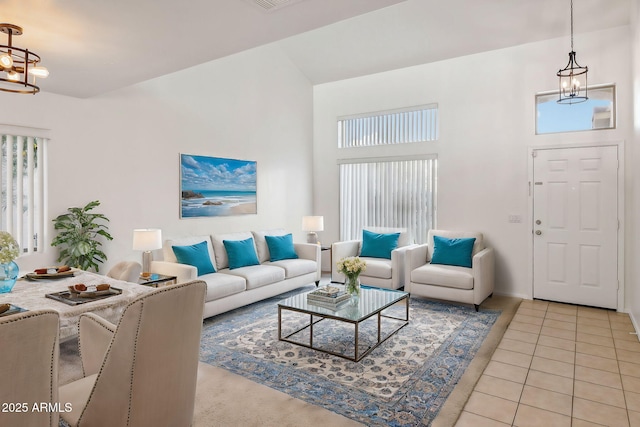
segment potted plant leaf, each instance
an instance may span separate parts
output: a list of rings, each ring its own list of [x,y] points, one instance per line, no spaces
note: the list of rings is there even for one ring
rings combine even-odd
[[[101,249],[102,243],[100,237],[113,241],[113,237],[109,234],[107,222],[110,221],[102,214],[89,212],[100,204],[99,200],[90,202],[82,208],[72,207],[67,209],[68,213],[62,214],[54,219],[54,228],[59,232],[50,245],[60,247],[60,253],[57,261],[87,271],[93,269],[98,273],[100,264],[107,260],[106,254]]]

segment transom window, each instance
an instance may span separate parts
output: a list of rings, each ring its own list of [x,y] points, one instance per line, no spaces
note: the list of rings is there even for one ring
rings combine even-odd
[[[615,85],[589,86],[588,95],[589,99],[584,102],[569,105],[557,103],[558,97],[558,91],[541,93],[536,95],[536,134],[540,134],[605,129],[613,129],[616,125]]]
[[[338,148],[365,147],[431,141],[438,140],[438,104],[433,104],[389,111],[344,117],[338,120]]]

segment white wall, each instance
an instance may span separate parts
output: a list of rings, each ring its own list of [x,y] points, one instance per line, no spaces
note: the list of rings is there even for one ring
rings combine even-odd
[[[321,85],[314,87],[314,206],[316,214],[325,216],[324,242],[339,240],[338,205],[338,167],[335,160],[343,156],[336,147],[336,118],[340,116],[398,108],[436,102],[440,112],[440,140],[435,142],[393,147],[352,148],[364,158],[437,152],[439,160],[437,224],[438,228],[476,230],[485,233],[487,244],[496,249],[497,293],[531,298],[530,251],[531,228],[526,222],[528,215],[528,148],[551,144],[623,141],[631,136],[631,82],[629,56],[629,27],[623,27],[596,33],[575,35],[575,44],[579,63],[589,65],[589,84],[617,83],[618,127],[614,130],[535,136],[535,92],[557,89],[556,71],[567,63],[570,44],[568,38],[552,40]],[[523,224],[508,223],[509,214],[522,215]]]
[[[629,291],[627,298],[629,311],[636,330],[640,332],[640,265],[637,261],[640,254],[640,172],[635,172],[629,183],[629,197],[628,204],[632,213],[629,217],[628,226],[629,248],[627,260],[629,266],[626,279]],[[640,163],[640,147],[637,146],[640,141],[640,0],[635,0],[632,4],[632,39],[631,43],[633,87],[633,133],[630,143],[627,148],[629,160],[628,164],[635,170]]]
[[[53,136],[49,152],[49,218],[53,218],[71,206],[80,206],[94,199],[102,201],[97,210],[110,218],[110,231],[115,239],[105,245],[108,261],[101,271],[106,272],[111,265],[123,259],[141,260],[141,254],[131,250],[133,228],[161,228],[165,238],[191,234],[208,234],[281,227],[292,231],[297,240],[304,241],[305,235],[300,231],[301,217],[310,213],[311,204],[312,126],[312,87],[306,79],[273,44],[221,59],[94,98],[83,100],[42,93],[35,96],[10,96],[12,108],[1,115],[0,123],[24,125],[51,129]],[[183,153],[258,161],[258,215],[189,219],[179,220],[179,153]],[[18,259],[23,273],[38,266],[56,263],[57,249],[48,247],[45,255]]]

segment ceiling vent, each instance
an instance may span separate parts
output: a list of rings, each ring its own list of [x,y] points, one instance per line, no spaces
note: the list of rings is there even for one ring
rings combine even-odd
[[[258,6],[267,11],[271,11],[277,9],[302,1],[303,0],[250,0],[250,4],[251,3]]]

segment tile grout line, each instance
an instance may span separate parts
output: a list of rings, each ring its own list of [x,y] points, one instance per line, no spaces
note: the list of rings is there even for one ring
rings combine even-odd
[[[532,370],[531,368],[536,352],[544,324],[544,321],[548,312],[548,303],[545,307],[544,314],[542,324],[541,324],[537,334],[537,338],[534,347],[533,352],[526,375],[524,379],[523,386],[521,391],[516,409],[511,425],[512,427],[515,426],[515,421],[521,406],[522,395],[524,394],[524,390],[527,385],[527,381]]]
[[[631,420],[629,414],[627,399],[627,395],[625,392],[625,388],[621,370],[620,365],[620,361],[618,355],[618,346],[616,345],[616,341],[611,324],[611,318],[608,314],[607,318],[609,323],[609,326],[613,343],[613,349],[616,359],[616,365],[618,370],[618,374],[620,382],[622,389],[622,395],[624,399],[624,403],[625,407],[624,408],[626,415],[628,425],[631,426]]]

